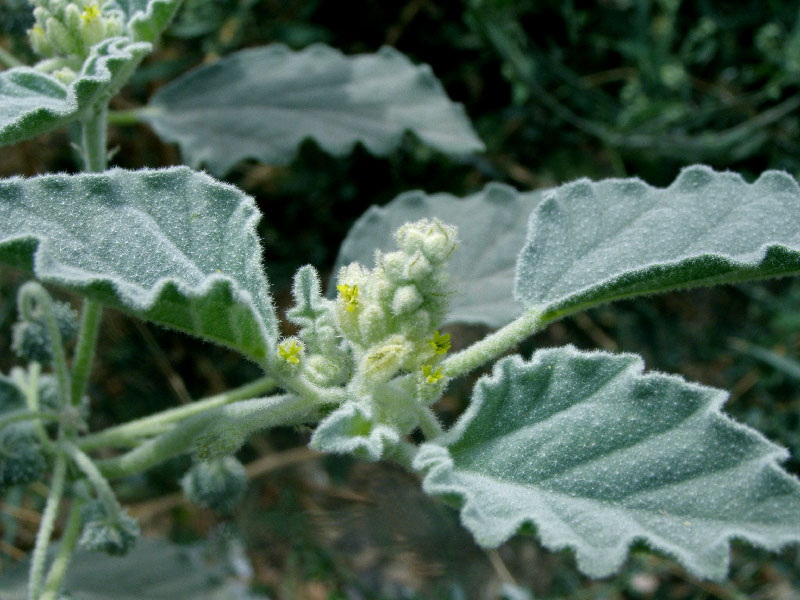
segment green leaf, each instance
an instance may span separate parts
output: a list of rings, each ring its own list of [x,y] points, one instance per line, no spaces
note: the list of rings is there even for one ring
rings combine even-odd
[[[527,241],[517,264],[515,296],[526,305],[543,310],[569,312],[618,299],[687,287],[745,281],[752,279],[797,274],[800,270],[800,187],[787,173],[768,171],[751,185],[734,173],[718,173],[702,165],[685,168],[669,188],[655,189],[637,179],[591,182],[583,179],[549,192],[531,216]]]
[[[19,67],[0,72],[0,145],[12,144],[41,134],[65,125],[77,119],[100,101],[112,95],[129,77],[138,64],[140,59],[150,52],[151,46],[146,43],[131,43],[123,38],[111,38],[94,47],[79,76],[67,86],[49,76],[27,67]]]
[[[405,130],[411,130],[424,142],[446,153],[465,154],[483,149],[461,107],[451,102],[428,66],[415,66],[403,55],[390,48],[384,48],[377,54],[347,57],[336,50],[318,44],[296,53],[281,44],[235,52],[213,64],[201,66],[162,88],[152,99],[142,117],[164,138],[179,144],[188,162],[193,165],[205,164],[214,173],[223,174],[243,158],[254,158],[267,163],[279,165],[289,163],[304,139],[313,137],[326,152],[344,156],[359,141],[375,154],[385,155],[398,145]]]
[[[207,176],[184,167],[161,170],[126,171],[116,169],[102,174],[50,175],[27,179],[16,178],[0,182],[0,261],[31,272],[43,281],[68,288],[139,317],[232,347],[257,360],[263,359],[277,338],[277,324],[261,262],[261,249],[255,227],[260,216],[252,199],[233,187],[218,182]]]
[[[660,373],[642,374],[643,364],[638,356],[579,351],[568,347],[538,351],[528,363],[516,356],[497,363],[491,377],[483,377],[476,385],[473,403],[453,428],[434,443],[423,444],[415,460],[415,468],[426,471],[423,487],[429,493],[460,500],[462,521],[482,546],[498,546],[525,525],[534,525],[544,546],[551,550],[574,549],[580,570],[593,577],[606,576],[619,569],[631,544],[637,540],[676,558],[689,572],[704,578],[723,578],[728,568],[730,538],[744,539],[773,551],[800,539],[800,482],[777,466],[789,453],[719,412],[727,394]]]
[[[352,454],[366,460],[375,461],[380,460],[388,449],[396,445],[400,439],[400,433],[389,425],[377,423],[369,406],[361,403],[350,401],[339,407],[318,424],[308,446],[321,452],[341,454]]]
[[[499,327],[513,320],[521,311],[521,307],[512,297],[515,265],[520,248],[524,243],[528,217],[542,196],[541,192],[519,192],[502,184],[489,184],[480,192],[461,199],[445,194],[428,195],[420,191],[408,192],[400,195],[384,207],[371,207],[352,227],[341,247],[334,270],[351,262],[359,262],[367,266],[372,266],[376,248],[387,252],[395,249],[394,232],[406,222],[435,217],[446,223],[457,226],[459,244],[449,260],[448,270],[451,275],[453,292],[446,323],[468,323]]]
[[[127,25],[133,39],[137,41],[152,42],[156,40],[168,24],[181,4],[181,0],[113,0],[114,4],[122,10],[127,19]]]
[[[202,545],[181,546],[165,540],[142,538],[124,559],[95,552],[77,551],[69,566],[62,588],[70,593],[68,597],[83,600],[220,600],[253,600],[263,597],[249,594],[245,580],[252,579],[251,567],[240,550],[223,548],[206,550]],[[27,566],[0,575],[0,585],[4,600],[25,600],[27,596]],[[232,573],[225,562],[231,563],[244,572]]]

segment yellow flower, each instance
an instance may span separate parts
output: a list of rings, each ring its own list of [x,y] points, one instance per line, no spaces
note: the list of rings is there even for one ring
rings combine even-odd
[[[432,365],[423,365],[422,367],[423,375],[428,383],[433,384],[437,382],[443,378],[442,367],[438,367],[434,372]]]
[[[449,350],[451,346],[450,339],[450,334],[441,335],[439,331],[436,330],[432,339],[428,341],[429,344],[433,350],[437,354],[445,354]]]
[[[300,364],[300,354],[303,349],[303,345],[299,344],[293,338],[287,348],[287,341],[278,345],[278,353],[279,357],[294,365]]]
[[[101,13],[99,6],[95,3],[86,6],[81,16],[82,20],[87,23],[99,17]]]
[[[351,286],[344,284],[336,285],[340,295],[340,296],[345,302],[345,309],[349,312],[353,312],[358,304],[358,285]]]

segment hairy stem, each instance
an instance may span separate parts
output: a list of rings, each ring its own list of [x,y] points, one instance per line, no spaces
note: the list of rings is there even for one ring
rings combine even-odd
[[[0,430],[13,423],[30,420],[34,420],[57,421],[60,417],[59,413],[51,411],[19,410],[10,413],[0,418]]]
[[[23,62],[17,58],[7,50],[0,45],[0,64],[1,64],[9,68],[24,66]]]
[[[19,312],[24,319],[32,321],[40,320],[42,316],[49,335],[53,360],[53,367],[57,377],[59,392],[59,405],[64,408],[67,404],[70,387],[70,375],[67,366],[62,337],[57,323],[52,299],[49,294],[38,282],[28,281],[20,288],[18,298]]]
[[[71,401],[73,406],[79,406],[85,392],[89,374],[94,356],[94,352],[102,316],[102,306],[98,303],[89,299],[85,299],[72,368]]]
[[[74,499],[67,520],[64,532],[61,538],[58,552],[53,561],[46,579],[40,600],[57,600],[61,585],[81,532],[81,508],[82,502],[78,499]]]
[[[134,109],[130,110],[123,110],[109,111],[107,116],[109,124],[126,126],[127,125],[135,125],[141,122],[141,115],[143,111],[142,109]]]
[[[66,470],[66,455],[61,447],[55,459],[55,464],[45,507],[36,537],[29,575],[28,600],[39,600],[47,551],[54,527],[60,502],[64,489]]]
[[[551,320],[549,314],[544,315],[536,310],[528,310],[515,320],[469,347],[451,356],[442,363],[444,377],[453,378],[463,375],[493,360],[525,339],[540,329]]]
[[[420,421],[419,426],[422,432],[428,440],[436,438],[442,434],[443,432],[442,426],[435,414],[429,407],[422,407],[420,410]]]
[[[111,515],[119,512],[119,504],[111,487],[98,468],[92,459],[73,444],[68,442],[63,445],[67,454],[86,476],[94,488],[100,500],[105,506],[107,514]]]
[[[269,377],[264,377],[245,385],[209,398],[186,405],[170,409],[133,421],[82,437],[77,440],[78,447],[85,451],[97,448],[110,446],[125,447],[139,442],[143,437],[163,433],[164,429],[189,418],[225,405],[244,400],[269,393],[277,387],[275,380]]]
[[[102,461],[97,466],[107,478],[118,478],[143,471],[163,461],[183,453],[198,449],[200,444],[210,447],[215,445],[235,451],[251,432],[264,428],[302,423],[315,412],[316,406],[305,399],[290,394],[272,397],[247,400],[196,415],[167,432],[120,456]]]
[[[105,170],[107,165],[107,103],[104,102],[93,108],[89,116],[81,121],[81,146],[84,162],[84,172],[101,172]]]

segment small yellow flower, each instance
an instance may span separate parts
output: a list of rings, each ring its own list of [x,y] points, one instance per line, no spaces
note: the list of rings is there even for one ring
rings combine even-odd
[[[344,284],[336,285],[340,295],[340,296],[345,302],[345,309],[349,312],[354,311],[359,302],[358,301],[358,285],[351,286]]]
[[[436,383],[443,378],[442,368],[441,366],[434,370],[432,365],[423,365],[422,367],[423,375],[428,383],[432,384]]]
[[[428,342],[431,347],[436,354],[445,354],[449,350],[451,346],[450,339],[450,334],[441,335],[439,331],[436,330],[432,339],[431,338]]]
[[[287,348],[287,341],[278,345],[278,356],[293,365],[300,364],[300,354],[303,349],[303,345],[298,344],[296,340],[292,339]]]
[[[101,12],[99,6],[95,3],[85,6],[83,13],[81,15],[82,20],[87,23],[101,16]]]

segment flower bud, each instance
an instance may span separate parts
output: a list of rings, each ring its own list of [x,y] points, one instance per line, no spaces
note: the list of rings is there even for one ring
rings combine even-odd
[[[395,293],[392,302],[392,310],[395,315],[402,315],[413,311],[422,305],[424,299],[415,285],[411,284],[399,288]]]
[[[387,381],[396,375],[409,355],[413,350],[413,345],[403,336],[397,335],[387,339],[384,344],[378,345],[370,349],[370,351],[362,360],[361,370],[369,379],[379,382]]]

